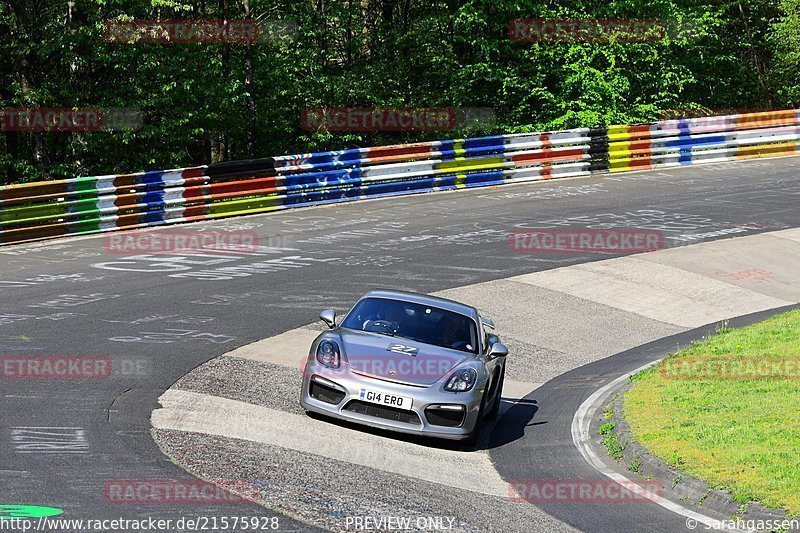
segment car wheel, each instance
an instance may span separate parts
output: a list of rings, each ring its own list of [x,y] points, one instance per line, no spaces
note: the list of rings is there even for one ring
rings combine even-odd
[[[475,424],[468,438],[463,441],[467,446],[475,446],[480,435],[481,429],[483,425],[483,420],[485,415],[486,399],[486,393],[484,392],[480,406],[477,419]]]
[[[505,366],[503,366],[496,389],[495,397],[491,407],[485,416],[489,420],[494,420],[497,418],[501,401],[502,390],[504,382]]]

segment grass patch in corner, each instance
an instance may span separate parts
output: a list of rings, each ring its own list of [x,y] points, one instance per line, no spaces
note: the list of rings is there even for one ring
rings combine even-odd
[[[648,369],[635,378],[634,386],[625,396],[624,413],[637,440],[652,453],[683,472],[706,481],[713,487],[729,491],[737,502],[758,501],[768,506],[785,509],[792,516],[800,515],[800,370],[800,310],[777,315],[764,322],[736,330],[722,328],[712,337],[671,355],[654,369]]]

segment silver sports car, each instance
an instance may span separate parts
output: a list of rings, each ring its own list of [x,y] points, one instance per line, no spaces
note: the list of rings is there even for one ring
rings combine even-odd
[[[479,315],[475,308],[450,300],[401,291],[373,290],[362,297],[339,323],[334,310],[324,310],[319,317],[330,327],[313,341],[305,367],[301,392],[301,404],[304,410],[384,429],[449,439],[475,441],[483,419],[497,417],[503,387],[507,349],[490,330],[495,328],[492,321]]]

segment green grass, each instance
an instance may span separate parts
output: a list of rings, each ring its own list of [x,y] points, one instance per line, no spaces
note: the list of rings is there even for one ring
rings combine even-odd
[[[785,509],[792,517],[800,514],[800,373],[800,310],[774,316],[765,322],[737,330],[722,329],[713,337],[673,354],[657,367],[646,370],[634,378],[635,384],[625,396],[625,415],[638,442],[667,463],[692,476],[705,480],[713,487],[729,491],[737,502],[758,501],[768,506]],[[739,365],[734,368],[753,370],[760,364],[777,362],[782,364],[773,368],[788,369],[793,378],[775,374],[773,370],[757,377],[749,375],[739,379],[719,379],[709,375],[708,369],[717,369],[711,362],[720,360]],[[678,375],[667,372],[671,369],[683,369]],[[785,363],[794,362],[794,367]]]
[[[621,458],[624,450],[624,445],[621,443],[619,435],[614,433],[613,432],[615,425],[611,422],[606,422],[598,429],[598,433],[603,436],[602,442],[611,457],[617,459]]]

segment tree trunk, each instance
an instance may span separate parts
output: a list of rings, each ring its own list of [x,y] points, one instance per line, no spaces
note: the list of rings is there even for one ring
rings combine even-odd
[[[210,159],[212,163],[228,160],[230,155],[229,151],[230,149],[229,144],[230,134],[229,121],[225,116],[228,110],[222,109],[223,117],[218,129],[212,132],[210,143],[211,147]],[[224,43],[221,48],[221,74],[223,86],[227,87],[229,83],[230,71],[230,44]],[[218,5],[218,17],[224,20],[228,20],[228,7],[227,0],[219,0]]]
[[[255,157],[256,131],[256,108],[254,94],[253,67],[253,56],[252,43],[248,41],[245,45],[245,77],[244,81],[246,96],[247,124],[246,131],[246,141],[247,157],[251,159]],[[251,20],[250,4],[249,0],[243,0],[244,6],[244,16],[245,20]]]

